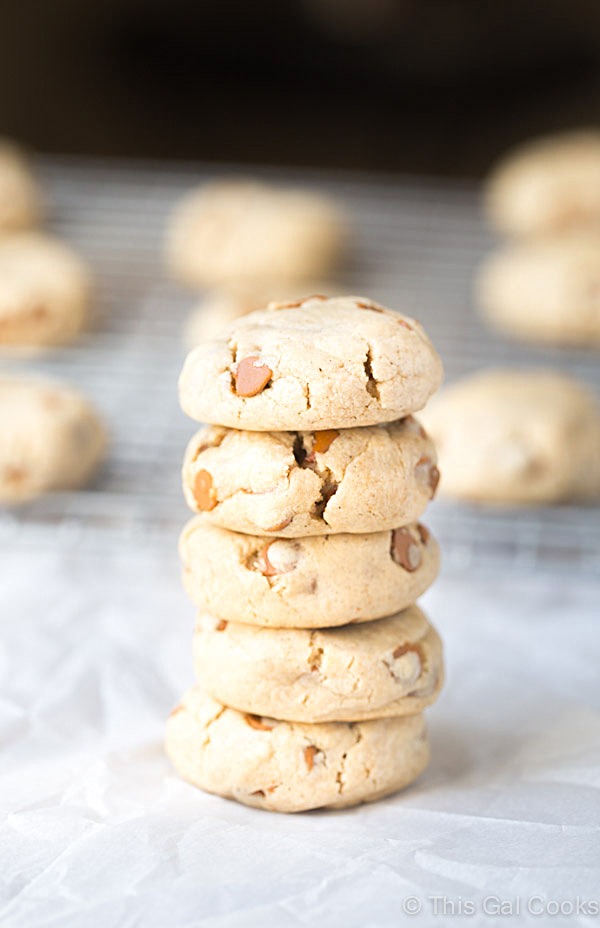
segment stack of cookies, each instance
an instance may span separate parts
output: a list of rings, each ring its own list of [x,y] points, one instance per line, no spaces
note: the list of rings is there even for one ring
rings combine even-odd
[[[441,361],[419,324],[363,298],[316,296],[250,314],[189,354],[179,383],[182,408],[194,419],[210,423],[190,441],[183,468],[185,496],[197,516],[185,527],[180,543],[186,590],[201,609],[193,642],[198,682],[169,717],[166,749],[181,776],[203,789],[260,808],[287,812],[350,805],[379,798],[409,784],[426,768],[429,751],[422,711],[436,699],[444,678],[440,638],[415,602],[437,575],[439,554],[436,542],[419,520],[438,483],[435,448],[412,414],[423,407],[442,379]]]

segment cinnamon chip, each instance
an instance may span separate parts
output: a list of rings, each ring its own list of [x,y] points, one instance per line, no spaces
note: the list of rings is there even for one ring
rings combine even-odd
[[[428,457],[421,457],[418,461],[415,467],[415,476],[419,482],[428,484],[431,491],[432,497],[434,496],[440,480],[440,474],[439,470],[432,459]]]
[[[314,766],[314,762],[315,756],[319,753],[319,749],[314,745],[308,745],[304,750],[304,759],[309,772],[311,772]]]
[[[267,385],[271,379],[273,372],[266,364],[262,363],[258,356],[251,356],[241,360],[238,364],[234,376],[235,391],[238,396],[245,397],[253,397],[262,391]]]
[[[421,660],[422,658],[422,654],[420,648],[416,645],[407,644],[403,645],[400,645],[396,647],[392,654],[393,658],[396,660],[403,656],[404,654],[409,653],[414,653],[418,655]]]
[[[429,437],[421,424],[413,415],[409,415],[404,418],[404,423],[410,427],[410,429],[420,436],[420,437],[425,439]]]
[[[210,447],[208,443],[200,443],[194,452],[192,459],[191,458],[192,463],[196,461],[201,454]]]
[[[224,620],[220,620],[216,626],[216,631],[220,632],[224,631],[227,627],[228,622]]]
[[[293,516],[292,516],[282,520],[282,521],[274,526],[272,526],[264,530],[270,533],[273,532],[277,532],[282,530],[288,526],[293,520]]]
[[[250,563],[251,569],[258,569],[265,577],[269,578],[290,572],[297,566],[300,550],[298,542],[292,544],[278,543],[278,538],[266,543],[257,553]],[[269,550],[276,545],[273,555],[273,561],[269,556]]]
[[[273,726],[266,725],[263,720],[259,717],[255,715],[249,714],[244,714],[244,721],[252,728],[256,730],[263,731],[271,731],[273,728]]]
[[[2,476],[3,480],[9,484],[16,485],[23,483],[28,476],[26,471],[22,468],[15,466],[9,466],[4,469]]]
[[[375,303],[369,302],[357,301],[355,305],[359,308],[369,310],[374,312],[381,313],[386,312],[382,307]]]
[[[200,511],[209,511],[215,508],[217,504],[217,499],[213,484],[212,475],[206,470],[202,469],[197,473],[194,481],[193,496]]]
[[[270,561],[268,557],[268,548],[275,542],[270,542],[263,546],[260,551],[257,558],[260,570],[264,577],[269,577],[274,576],[279,572]]]
[[[429,541],[430,537],[430,532],[426,526],[418,522],[417,526],[417,530],[419,534],[421,541],[423,545],[427,545]]]
[[[325,300],[330,299],[326,295],[320,294],[312,294],[296,300],[282,303],[276,303],[276,309],[297,308],[309,301],[314,299]]]
[[[314,441],[312,449],[312,454],[319,453],[323,453],[327,452],[332,443],[340,434],[338,430],[334,429],[328,429],[314,432]]]
[[[393,560],[399,565],[409,572],[413,572],[420,566],[422,558],[420,548],[410,532],[407,528],[399,528],[392,531],[391,538],[391,547],[390,552]]]

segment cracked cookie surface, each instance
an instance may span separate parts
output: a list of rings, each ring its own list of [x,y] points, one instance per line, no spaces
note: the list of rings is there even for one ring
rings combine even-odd
[[[419,323],[409,318],[385,309],[363,297],[314,297],[292,303],[273,304],[266,310],[249,314],[230,327],[228,332],[197,347],[188,355],[180,379],[180,397],[182,408],[191,418],[234,428],[262,431],[320,429],[342,429],[394,421],[422,408],[442,381],[441,361]],[[253,366],[258,369],[256,393],[239,390],[238,375],[241,367],[245,378]]]
[[[375,532],[416,521],[434,495],[439,477],[435,447],[415,418],[409,417],[390,424],[352,429],[291,432],[251,432],[214,426],[204,428],[193,437],[185,454],[182,477],[185,497],[192,510],[206,513],[209,520],[226,528],[247,533],[293,537],[344,532],[357,533]]]
[[[229,531],[212,524],[202,515],[194,518],[184,527],[180,540],[184,587],[196,605],[220,619],[273,628],[321,628],[368,621],[392,614],[414,603],[434,581],[439,569],[439,547],[424,525],[409,525],[396,530],[365,534],[342,534],[289,539],[272,539]]]
[[[225,707],[196,687],[187,692],[167,723],[166,750],[179,774],[193,784],[207,791],[254,807],[283,812],[298,812],[322,807],[331,808],[349,806],[381,798],[410,784],[425,768],[429,759],[429,747],[423,715],[416,715],[354,723],[331,723],[311,724],[283,722],[247,714]]]
[[[219,620],[203,613],[198,617],[194,639],[194,660],[197,677],[203,689],[215,699],[240,711],[289,721],[304,722],[356,721],[420,713],[437,698],[443,682],[443,658],[440,638],[419,608],[413,605],[401,613],[359,627],[351,625],[327,630],[270,629]]]
[[[595,396],[582,384],[556,371],[495,369],[480,372],[453,384],[432,401],[422,416],[435,442],[444,476],[441,490],[446,494],[471,500],[510,504],[541,503],[595,497],[600,494],[600,412]]]
[[[77,391],[60,384],[16,377],[1,377],[0,382],[0,502],[17,503],[31,499],[47,491],[75,488],[83,484],[91,475],[99,463],[106,445],[105,430],[97,414],[83,397]]]
[[[172,275],[182,283],[195,288],[206,286],[228,288],[242,283],[260,285],[266,282],[299,280],[326,275],[337,262],[345,236],[343,219],[335,204],[326,197],[307,191],[280,187],[239,179],[210,183],[188,193],[175,208],[170,219],[167,234],[167,259]]]

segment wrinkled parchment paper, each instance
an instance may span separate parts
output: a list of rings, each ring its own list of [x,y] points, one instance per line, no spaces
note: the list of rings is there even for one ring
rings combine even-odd
[[[285,816],[255,811],[202,793],[179,781],[162,753],[164,719],[192,678],[190,641],[194,610],[181,592],[174,546],[146,549],[140,540],[118,550],[32,549],[1,550],[0,585],[0,926],[159,928],[202,925],[245,928],[279,926],[397,926],[405,924],[562,924],[558,906],[578,905],[568,924],[600,924],[582,905],[600,897],[600,684],[600,582],[550,577],[444,575],[422,602],[446,641],[448,681],[440,702],[428,714],[433,744],[432,766],[415,786],[390,800],[348,811]]]

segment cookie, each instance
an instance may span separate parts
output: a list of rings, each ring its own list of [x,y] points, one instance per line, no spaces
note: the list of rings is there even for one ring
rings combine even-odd
[[[48,491],[75,488],[83,484],[95,470],[102,456],[106,442],[105,431],[97,415],[84,398],[73,389],[63,385],[3,376],[0,380],[0,503],[21,503]]]
[[[576,230],[509,246],[489,256],[482,266],[478,282],[478,297],[485,316],[496,327],[507,334],[527,341],[565,345],[600,345],[600,230]]]
[[[325,276],[338,261],[344,237],[344,221],[335,205],[322,195],[243,180],[229,180],[210,183],[187,194],[176,207],[170,219],[167,232],[167,262],[174,278],[193,288],[225,287],[242,282],[292,281]]]
[[[412,606],[403,612],[362,626],[348,625],[338,628],[312,631],[307,629],[271,629],[220,620],[205,614],[199,615],[194,638],[194,660],[196,673],[203,689],[213,698],[240,711],[290,721],[311,723],[353,721],[410,715],[421,712],[437,698],[443,682],[442,645],[439,636],[418,607]]]
[[[184,567],[184,585],[192,600],[202,609],[221,619],[274,628],[321,628],[368,621],[392,614],[412,604],[431,584],[439,572],[439,547],[424,525],[407,526],[391,531],[359,535],[346,534],[275,540],[232,532],[213,525],[203,515],[190,520],[181,535],[180,552]]]
[[[24,157],[17,146],[5,139],[0,139],[0,236],[31,227],[39,221],[41,209],[38,189]]]
[[[186,360],[180,380],[180,400],[184,412],[199,421],[258,431],[343,429],[392,421],[422,408],[442,380],[441,361],[418,322],[385,309],[362,297],[313,297],[298,303],[272,304],[268,310],[247,315],[229,328],[229,332],[197,347]]]
[[[303,432],[250,432],[210,426],[197,433],[188,445],[183,464],[183,486],[186,499],[192,511],[206,512],[209,520],[223,527],[246,533],[294,537],[345,532],[362,533],[382,531],[417,520],[433,497],[439,480],[435,448],[418,422],[412,416],[390,424],[352,429]]]
[[[286,284],[272,282],[261,286],[238,288],[234,292],[214,291],[207,294],[191,312],[185,326],[184,339],[189,351],[202,342],[218,336],[240,317],[264,307],[273,301],[295,300],[316,293],[332,296],[339,292],[339,288],[323,282],[297,282]]]
[[[594,398],[584,386],[557,372],[512,370],[483,371],[450,386],[427,407],[423,417],[436,444],[444,476],[441,489],[445,494],[472,500],[502,503],[545,503],[596,496],[600,491],[600,414]]]
[[[34,233],[22,233],[0,239],[0,346],[42,346],[66,342],[74,337],[82,328],[87,312],[90,296],[90,277],[84,262],[64,244],[45,235]]]
[[[571,228],[596,224],[600,221],[600,130],[571,132],[540,139],[522,146],[504,159],[490,177],[486,193],[486,206],[489,219],[500,232],[516,236],[530,236],[563,231]]]
[[[322,807],[337,808],[375,800],[405,787],[417,778],[427,765],[429,758],[428,738],[422,715],[373,720],[359,723],[325,723],[312,725],[277,721],[239,712],[212,699],[196,687],[187,693],[168,721],[166,741],[167,754],[182,777],[202,789],[256,808],[282,812],[298,812]]]

